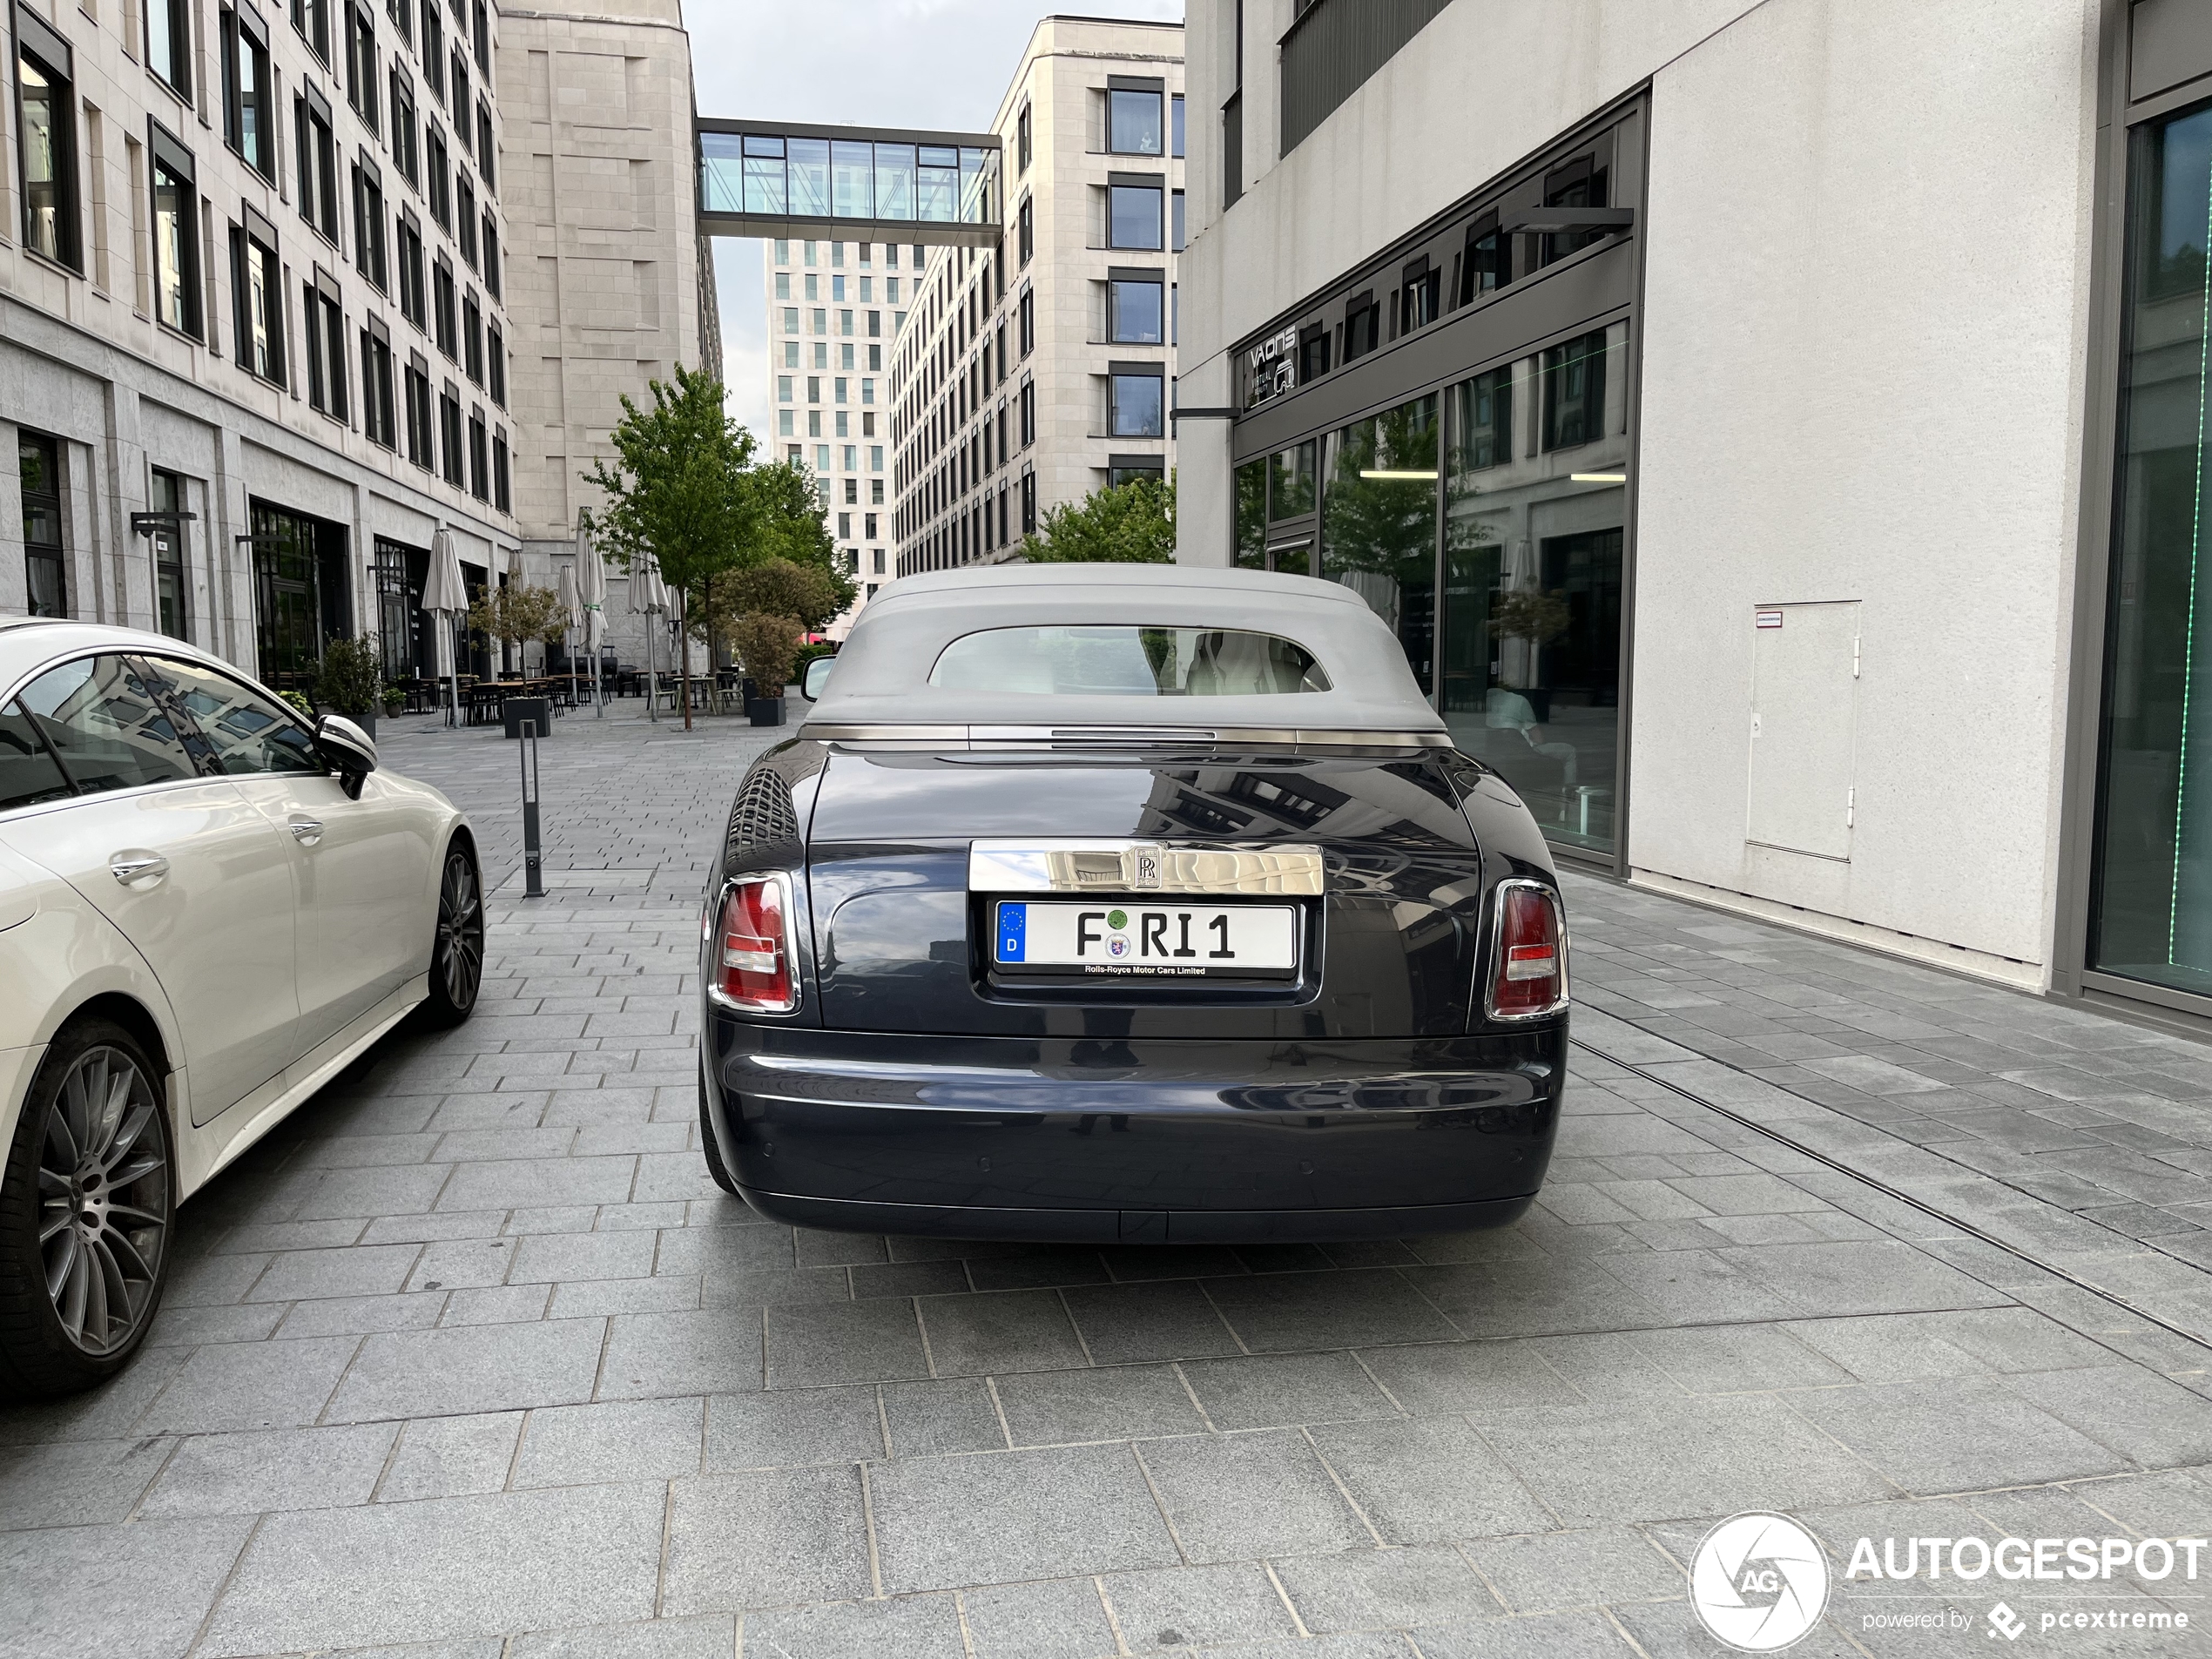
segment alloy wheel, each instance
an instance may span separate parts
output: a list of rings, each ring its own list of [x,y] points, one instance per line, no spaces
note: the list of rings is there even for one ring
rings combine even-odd
[[[158,1283],[169,1228],[170,1181],[156,1090],[137,1062],[120,1049],[104,1044],[90,1048],[75,1061],[51,1103],[38,1155],[39,1244],[47,1291],[64,1335],[84,1353],[98,1357],[127,1345],[146,1316]]]
[[[472,1008],[479,987],[483,948],[483,915],[476,874],[467,854],[456,849],[448,854],[442,880],[438,916],[438,963],[447,1001],[458,1012]]]

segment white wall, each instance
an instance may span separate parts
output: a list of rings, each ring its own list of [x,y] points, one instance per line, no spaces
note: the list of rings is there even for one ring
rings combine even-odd
[[[1630,859],[1649,870],[2028,962],[2047,961],[2085,367],[2096,15],[2095,0],[1771,1],[1661,70],[1654,80],[1636,537]],[[1854,822],[1847,863],[1745,845],[1754,605],[1806,600],[1860,600]]]

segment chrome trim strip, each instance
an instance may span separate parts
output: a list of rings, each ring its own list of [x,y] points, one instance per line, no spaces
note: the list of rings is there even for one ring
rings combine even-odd
[[[964,748],[973,750],[1082,751],[1184,746],[1220,748],[1245,745],[1421,749],[1448,746],[1452,740],[1447,731],[1336,731],[1315,728],[1150,726],[956,725],[807,722],[796,734],[802,739],[848,744],[877,744],[905,749]]]
[[[1168,845],[1154,841],[1103,839],[980,840],[971,842],[968,887],[974,893],[1150,893],[1238,896],[1319,896],[1325,891],[1321,849],[1310,845],[1240,844]]]

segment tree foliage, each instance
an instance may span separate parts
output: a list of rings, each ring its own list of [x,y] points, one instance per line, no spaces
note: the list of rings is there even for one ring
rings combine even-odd
[[[1142,477],[1119,486],[1095,490],[1082,502],[1058,505],[1045,511],[1039,530],[1025,537],[1019,550],[1028,563],[1081,562],[1173,563],[1176,536],[1176,485],[1174,480]]]
[[[553,644],[563,638],[569,616],[555,589],[516,584],[488,590],[470,605],[467,618],[469,628],[491,638],[510,642],[536,640]]]
[[[756,611],[742,614],[731,625],[729,637],[744,665],[746,676],[753,680],[763,697],[779,697],[791,681],[802,634],[801,624],[793,617]]]
[[[621,398],[623,418],[610,434],[615,464],[599,459],[584,478],[603,491],[605,502],[592,521],[601,550],[629,570],[653,559],[669,586],[690,596],[702,583],[741,562],[751,543],[754,503],[745,476],[756,443],[749,432],[728,418],[724,410],[724,388],[707,374],[677,366],[673,385],[651,381],[651,408],[641,408],[626,395]]]
[[[354,719],[376,713],[381,705],[381,661],[377,636],[367,633],[356,638],[334,638],[326,644],[314,682],[314,699],[332,711]]]

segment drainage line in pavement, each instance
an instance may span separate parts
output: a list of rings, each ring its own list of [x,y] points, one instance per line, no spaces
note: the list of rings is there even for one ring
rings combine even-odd
[[[1570,1038],[1571,1045],[1737,1123],[1966,1235],[2069,1284],[2200,1348],[2212,1351],[2212,1341],[2139,1306],[2124,1297],[2085,1280],[2067,1269],[2040,1259],[2023,1250],[1886,1183],[1745,1115],[1707,1099],[1670,1080],[1613,1055],[1580,1038]],[[1711,1060],[1712,1063],[1748,1076],[1749,1073],[1723,1061]],[[1782,1090],[1796,1098],[1807,1099],[1785,1088]]]

